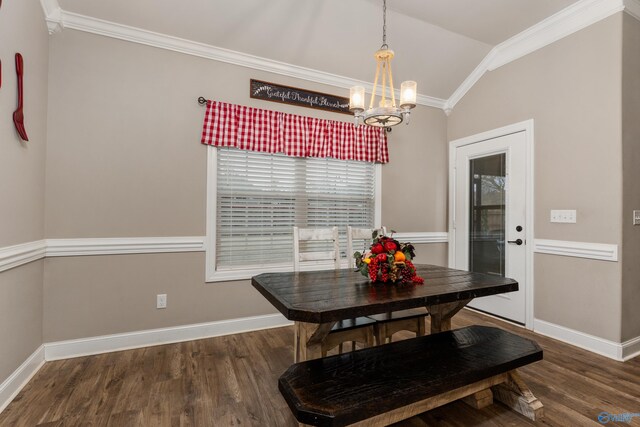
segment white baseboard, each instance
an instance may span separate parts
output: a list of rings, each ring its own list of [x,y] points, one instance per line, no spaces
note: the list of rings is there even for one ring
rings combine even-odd
[[[601,355],[619,361],[624,361],[633,357],[635,350],[635,356],[640,350],[640,337],[623,343],[618,343],[578,331],[538,319],[534,319],[534,332],[550,337],[581,348]],[[625,345],[627,349],[625,354]]]
[[[45,354],[44,347],[42,344],[38,349],[25,360],[5,381],[0,384],[0,414],[9,404],[28,382],[38,371],[41,368],[45,361]]]
[[[64,341],[45,343],[45,360],[50,361],[97,354],[171,343],[181,342],[264,329],[292,325],[293,323],[280,314],[273,314],[204,323],[110,335]]]
[[[640,337],[637,337],[622,343],[622,360],[626,361],[636,357],[640,356]]]

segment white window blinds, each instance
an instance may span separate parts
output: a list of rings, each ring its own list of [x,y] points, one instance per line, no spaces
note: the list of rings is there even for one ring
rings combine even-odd
[[[330,158],[300,158],[277,154],[260,153],[229,148],[217,148],[216,245],[216,270],[249,268],[277,264],[292,264],[292,226],[320,228],[339,226],[341,237],[341,249],[346,248],[346,226],[373,227],[375,208],[375,164],[366,162],[337,160]]]

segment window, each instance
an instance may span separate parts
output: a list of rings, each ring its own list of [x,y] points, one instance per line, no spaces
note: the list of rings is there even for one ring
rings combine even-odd
[[[341,234],[341,248],[346,250],[346,226],[373,227],[377,222],[380,165],[365,162],[336,160],[331,158],[303,158],[226,148],[209,147],[209,157],[207,239],[207,280],[212,281],[248,278],[262,272],[292,269],[292,226],[320,228],[338,226]]]

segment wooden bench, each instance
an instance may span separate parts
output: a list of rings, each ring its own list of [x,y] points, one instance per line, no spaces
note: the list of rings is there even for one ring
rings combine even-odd
[[[535,342],[498,328],[473,326],[452,331],[448,331],[361,350],[351,353],[293,364],[279,379],[279,388],[297,420],[304,425],[327,426],[386,426],[453,401],[473,395],[492,395],[513,409],[534,420],[542,416],[542,405],[522,382],[515,369],[542,359],[542,350]]]

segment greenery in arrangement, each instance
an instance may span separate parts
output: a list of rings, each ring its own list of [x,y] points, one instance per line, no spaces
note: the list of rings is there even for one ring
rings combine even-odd
[[[410,243],[399,243],[393,236],[394,230],[389,237],[375,229],[372,235],[372,243],[368,251],[361,253],[356,251],[353,255],[356,261],[356,267],[364,276],[368,276],[372,282],[377,282],[406,284],[410,283],[423,284],[424,280],[416,274],[416,269],[412,261],[415,256],[415,247]]]

